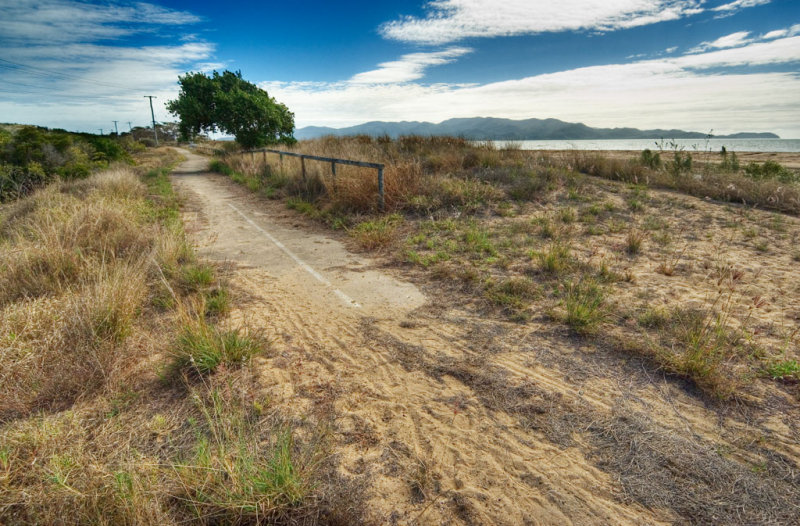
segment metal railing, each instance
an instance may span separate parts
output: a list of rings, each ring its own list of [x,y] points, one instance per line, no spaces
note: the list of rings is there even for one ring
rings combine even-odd
[[[301,162],[302,179],[306,181],[306,170],[305,159],[331,163],[331,176],[336,177],[336,164],[356,166],[377,169],[378,197],[378,205],[380,210],[384,211],[385,207],[384,188],[384,164],[325,157],[263,148],[264,149],[248,150],[241,153],[251,153],[254,157],[256,153],[263,153],[266,164],[266,153],[278,154],[281,172],[283,169],[283,157],[287,156],[300,158]]]

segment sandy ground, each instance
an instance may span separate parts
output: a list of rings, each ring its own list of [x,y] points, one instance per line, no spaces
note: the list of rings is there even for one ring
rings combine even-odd
[[[174,174],[173,181],[186,200],[185,215],[188,230],[203,257],[233,265],[234,322],[261,329],[272,342],[272,350],[256,361],[262,391],[276,405],[294,414],[298,420],[327,418],[335,445],[334,458],[343,479],[365,499],[370,521],[379,524],[658,524],[707,517],[702,494],[686,498],[701,477],[692,474],[707,461],[706,471],[736,482],[751,476],[746,464],[773,466],[764,443],[779,443],[782,454],[797,458],[797,430],[781,418],[768,422],[752,417],[746,408],[720,411],[630,357],[600,356],[592,347],[533,323],[522,325],[487,319],[450,301],[433,289],[421,290],[398,272],[348,251],[341,238],[321,230],[279,203],[257,198],[225,177],[204,172],[206,159],[183,150],[188,159]],[[649,474],[645,468],[660,454],[666,459]]]

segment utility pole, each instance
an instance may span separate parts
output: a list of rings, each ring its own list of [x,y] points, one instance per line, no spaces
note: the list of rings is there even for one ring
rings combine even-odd
[[[101,128],[97,130],[101,131],[100,132],[101,137],[104,133],[103,134],[103,129]]]
[[[114,123],[115,127],[115,134],[118,135],[119,135],[117,124],[120,121],[115,120],[111,121]]]
[[[155,96],[144,96],[144,98],[148,98],[150,99],[150,103],[151,115],[154,132],[155,141],[155,145],[158,146],[158,139],[157,135],[156,124],[154,116],[153,106],[152,99],[154,98],[158,98]]]

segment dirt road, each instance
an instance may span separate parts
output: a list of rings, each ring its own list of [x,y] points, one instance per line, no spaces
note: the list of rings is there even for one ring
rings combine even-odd
[[[273,343],[271,351],[255,363],[265,398],[303,419],[330,420],[339,472],[354,497],[363,495],[371,522],[391,524],[656,524],[703,515],[705,506],[724,520],[725,515],[704,502],[703,476],[710,470],[726,480],[742,481],[738,466],[716,458],[715,449],[740,438],[720,417],[679,388],[647,373],[639,362],[597,356],[595,350],[539,327],[487,319],[423,293],[401,275],[380,268],[377,262],[348,251],[344,244],[279,203],[257,198],[225,177],[205,172],[206,159],[185,151],[188,160],[174,173],[173,181],[186,200],[186,226],[202,256],[235,265],[231,279],[236,299],[231,321],[260,328]],[[673,462],[680,468],[665,472],[659,462]],[[749,432],[749,427],[737,423],[733,428]],[[708,437],[728,437],[710,443]]]

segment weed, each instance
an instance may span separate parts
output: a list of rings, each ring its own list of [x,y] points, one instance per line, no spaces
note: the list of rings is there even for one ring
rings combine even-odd
[[[230,305],[230,301],[228,291],[223,287],[217,287],[210,290],[205,293],[205,315],[211,317],[220,316],[228,312]]]
[[[605,292],[602,287],[591,279],[585,279],[567,284],[565,296],[563,301],[566,314],[564,321],[575,331],[582,334],[591,334],[595,332],[600,324],[608,317],[605,301]]]
[[[652,240],[660,246],[665,247],[672,243],[672,236],[667,232],[657,232],[652,235]]]
[[[174,346],[172,369],[176,371],[195,371],[200,374],[213,373],[220,364],[235,365],[244,363],[252,356],[262,351],[261,345],[250,336],[234,330],[228,331],[220,331],[200,318],[186,323]]]
[[[563,223],[567,224],[575,222],[576,218],[576,211],[572,208],[563,208],[558,211],[559,218]]]
[[[764,368],[764,373],[770,378],[777,380],[785,380],[789,379],[800,380],[800,364],[795,360],[786,360],[777,362],[770,364]]]
[[[286,206],[291,209],[295,210],[307,216],[312,217],[317,216],[317,210],[315,206],[311,203],[301,198],[297,197],[289,197],[286,202]]]
[[[535,282],[527,278],[509,278],[489,287],[486,292],[486,296],[494,303],[502,307],[516,319],[521,320],[527,319],[528,315],[526,310],[529,302],[540,295],[539,289]]]
[[[198,427],[198,438],[192,455],[173,466],[177,484],[176,490],[180,502],[196,516],[219,523],[257,523],[271,517],[275,519],[300,506],[310,494],[313,487],[308,470],[313,467],[313,454],[303,459],[298,456],[292,432],[287,427],[275,426],[266,437],[260,430],[261,423],[251,410],[219,389],[213,389],[206,393],[192,390],[192,397],[203,418]]]
[[[653,152],[649,149],[644,149],[640,155],[640,162],[645,166],[649,168],[654,169],[661,167],[661,158],[659,152]]]
[[[627,253],[630,255],[638,255],[641,251],[644,239],[644,235],[641,231],[637,230],[631,230],[627,233],[625,247]]]
[[[688,248],[688,244],[678,251],[665,252],[662,258],[659,262],[656,268],[656,271],[666,276],[673,276],[685,253]]]
[[[627,228],[627,224],[623,221],[615,219],[608,222],[607,226],[609,233],[619,233],[623,231]]]
[[[211,285],[214,280],[214,270],[210,265],[204,264],[196,264],[194,265],[188,265],[183,267],[181,275],[181,282],[184,288],[189,291],[198,291]]]
[[[360,223],[353,228],[350,233],[357,241],[361,246],[367,249],[374,249],[388,246],[395,240],[397,227],[403,223],[403,217],[398,214],[391,214],[375,220],[365,221]]]
[[[232,176],[234,173],[233,169],[226,163],[218,159],[213,159],[209,164],[209,170],[228,176]]]
[[[551,243],[547,250],[543,252],[536,252],[534,255],[538,261],[540,269],[545,272],[556,275],[568,270],[572,266],[571,245],[558,241]]]
[[[462,238],[468,251],[480,254],[485,254],[494,257],[498,255],[497,250],[491,241],[488,232],[473,225],[464,233]]]
[[[644,205],[637,197],[629,198],[627,202],[629,210],[635,213],[644,210]]]
[[[534,222],[539,224],[539,234],[542,238],[549,239],[555,238],[557,233],[552,223],[548,217],[535,218]]]
[[[670,313],[663,308],[658,308],[650,307],[639,315],[637,321],[643,327],[651,329],[662,329],[667,327],[671,322]]]

